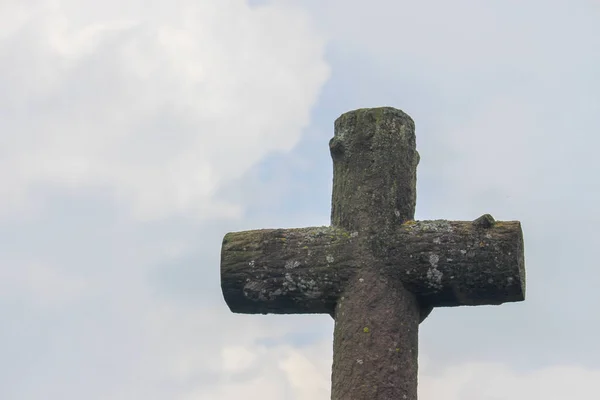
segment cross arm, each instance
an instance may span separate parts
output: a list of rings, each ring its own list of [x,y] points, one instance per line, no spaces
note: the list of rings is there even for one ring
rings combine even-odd
[[[492,305],[525,300],[525,275],[522,227],[518,221],[497,222],[489,215],[485,215],[474,221],[409,221],[403,224],[394,236],[385,243],[380,239],[372,244],[382,250],[376,250],[385,261],[387,272],[397,277],[414,293],[420,298],[421,304],[435,307],[444,306],[475,305]]]
[[[221,255],[221,285],[225,300],[232,312],[243,313],[275,313],[279,314],[296,313],[332,313],[343,285],[357,265],[353,255],[353,244],[355,236],[341,229],[329,227],[294,229],[268,229],[229,233],[224,236]]]

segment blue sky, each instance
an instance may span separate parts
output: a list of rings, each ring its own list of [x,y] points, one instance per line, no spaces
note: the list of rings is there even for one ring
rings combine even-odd
[[[88,2],[38,0],[27,2],[9,0],[0,4],[0,250],[0,312],[5,322],[0,334],[0,399],[218,399],[328,399],[333,322],[329,316],[259,316],[230,314],[219,287],[219,251],[224,233],[247,229],[325,225],[329,223],[332,170],[328,147],[335,119],[343,112],[362,107],[393,106],[407,112],[416,122],[417,147],[422,157],[418,170],[417,218],[470,220],[488,212],[498,219],[523,221],[528,282],[526,302],[500,306],[436,309],[420,328],[420,399],[596,399],[600,393],[600,324],[595,311],[600,302],[596,255],[600,162],[597,156],[600,102],[599,1],[506,1],[410,2],[281,0],[245,2],[241,0]]]

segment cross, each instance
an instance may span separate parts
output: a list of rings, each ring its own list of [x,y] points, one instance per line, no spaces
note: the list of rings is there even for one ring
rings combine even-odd
[[[331,400],[350,400],[417,399],[418,326],[435,307],[470,305],[492,305],[525,300],[525,280],[523,237],[519,221],[495,221],[488,213],[472,221],[413,221],[416,199],[416,168],[420,158],[416,148],[414,122],[407,114],[394,108],[384,107],[346,112],[335,121],[335,133],[329,144],[334,166],[331,226],[294,229],[268,229],[229,233],[223,239],[221,258],[221,281],[224,298],[233,313],[328,313],[335,319],[333,353]]]

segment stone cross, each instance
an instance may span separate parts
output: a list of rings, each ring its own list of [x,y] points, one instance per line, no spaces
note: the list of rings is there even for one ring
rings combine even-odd
[[[351,111],[335,120],[335,134],[329,145],[334,164],[331,226],[294,229],[269,229],[230,233],[224,236],[221,257],[221,284],[226,303],[235,313],[328,313],[335,319],[331,400],[350,400],[417,399],[418,326],[434,307],[496,304],[525,300],[525,281],[523,237],[519,221],[499,222],[487,214],[473,221],[413,221],[416,199],[416,168],[420,158],[416,150],[413,120],[401,110],[386,107]]]

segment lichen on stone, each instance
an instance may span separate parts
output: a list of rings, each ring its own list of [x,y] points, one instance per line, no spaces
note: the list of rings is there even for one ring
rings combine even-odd
[[[296,268],[302,264],[298,261],[294,260],[288,260],[285,265],[284,268],[287,269],[292,269]]]
[[[434,288],[438,289],[442,289],[443,285],[442,284],[442,280],[443,274],[438,268],[437,270],[439,260],[439,256],[436,254],[431,254],[429,257],[430,267],[427,272],[427,276],[429,285]]]
[[[410,227],[412,231],[416,233],[419,232],[430,232],[449,233],[453,232],[453,228],[449,221],[445,220],[433,220],[429,221],[419,221],[413,224],[404,224]]]

